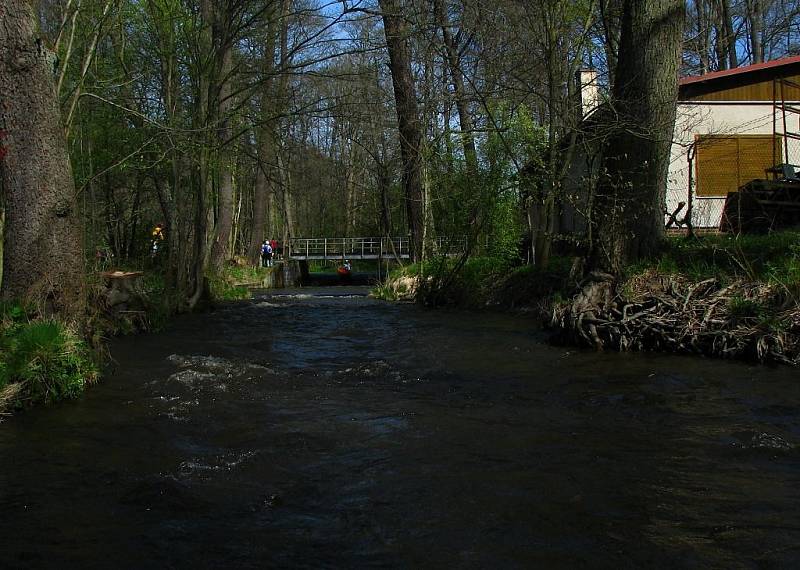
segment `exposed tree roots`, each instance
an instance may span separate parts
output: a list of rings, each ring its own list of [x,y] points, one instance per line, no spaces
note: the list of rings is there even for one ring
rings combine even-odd
[[[800,306],[796,297],[784,287],[757,283],[738,282],[724,285],[713,279],[697,282],[675,276],[666,276],[651,272],[620,283],[609,275],[593,273],[581,285],[578,293],[569,304],[559,304],[553,309],[552,323],[562,341],[603,349],[626,351],[635,350],[655,350],[790,364],[800,365]]]

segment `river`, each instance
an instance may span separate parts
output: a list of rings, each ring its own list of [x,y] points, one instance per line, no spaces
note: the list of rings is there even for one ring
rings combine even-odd
[[[17,414],[0,425],[0,568],[322,568],[326,567],[475,568],[791,568],[800,565],[800,378],[796,370],[655,354],[599,354],[548,345],[532,320],[504,315],[426,309],[367,300],[364,287],[265,291],[252,301],[226,305],[210,313],[180,317],[161,333],[115,340],[110,347],[115,363],[107,377],[79,400]]]

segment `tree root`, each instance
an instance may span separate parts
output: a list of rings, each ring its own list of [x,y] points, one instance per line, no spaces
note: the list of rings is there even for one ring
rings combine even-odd
[[[723,287],[715,278],[694,283],[680,276],[665,276],[651,272],[622,283],[605,274],[592,274],[580,285],[577,293],[570,303],[558,305],[552,311],[552,326],[557,330],[556,339],[564,342],[592,347],[598,350],[609,349],[622,351],[653,350],[770,362],[800,365],[800,307],[795,299],[788,303],[783,289],[775,286],[741,281]]]

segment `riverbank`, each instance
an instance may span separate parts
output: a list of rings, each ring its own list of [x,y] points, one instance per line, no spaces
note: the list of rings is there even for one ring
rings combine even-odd
[[[42,404],[51,404],[79,396],[86,388],[99,380],[100,372],[107,360],[107,344],[110,338],[159,331],[173,318],[164,303],[165,288],[163,274],[156,268],[127,267],[91,272],[88,281],[89,300],[84,321],[80,325],[58,320],[41,308],[13,302],[0,302],[0,418],[13,412]],[[208,278],[208,302],[212,304],[227,301],[251,299],[253,289],[264,289],[282,284],[283,275],[278,267],[264,268],[230,264],[221,273]]]
[[[595,348],[621,351],[650,350],[740,359],[768,363],[800,365],[800,232],[785,232],[764,236],[707,236],[700,238],[670,238],[661,256],[632,265],[621,279],[595,274],[580,280],[575,278],[576,259],[555,258],[546,270],[529,267],[512,267],[496,259],[470,259],[459,268],[449,261],[442,265],[409,266],[393,274],[373,293],[380,298],[392,300],[414,300],[431,305],[454,305],[467,308],[489,308],[531,314],[553,333],[553,341]]]

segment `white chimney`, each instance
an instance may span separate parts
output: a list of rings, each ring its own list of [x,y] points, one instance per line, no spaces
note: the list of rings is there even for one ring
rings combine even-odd
[[[581,119],[584,119],[592,113],[601,103],[600,91],[598,84],[598,74],[596,70],[592,69],[581,69],[576,74],[576,81],[580,98],[580,103]]]

